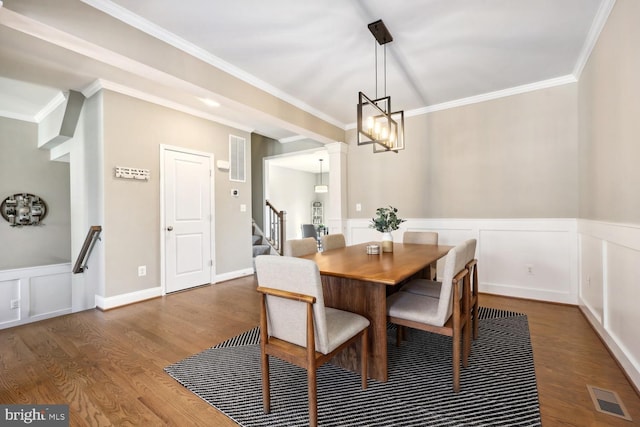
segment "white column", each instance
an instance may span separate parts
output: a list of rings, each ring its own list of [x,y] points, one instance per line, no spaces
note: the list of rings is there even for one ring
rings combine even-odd
[[[348,145],[341,142],[334,142],[326,145],[328,151],[330,163],[329,178],[329,198],[328,209],[326,212],[326,224],[331,234],[344,233],[346,238],[347,200],[347,161]]]

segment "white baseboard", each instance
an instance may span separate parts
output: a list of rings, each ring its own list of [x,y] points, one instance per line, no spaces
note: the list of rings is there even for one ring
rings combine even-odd
[[[249,268],[226,273],[218,274],[214,277],[216,277],[215,283],[223,282],[226,281],[242,277],[248,276],[254,274],[253,268]]]
[[[142,290],[110,297],[104,297],[97,295],[95,297],[96,307],[102,310],[107,310],[127,305],[162,296],[162,288],[159,286]]]
[[[580,308],[585,317],[603,341],[627,375],[629,379],[634,385],[636,389],[640,389],[640,369],[628,356],[628,350],[626,351],[620,347],[615,339],[603,328],[602,324],[585,305],[581,305]]]
[[[163,294],[161,286],[151,288],[111,297],[104,297],[97,295],[95,297],[96,307],[102,310],[107,310],[127,305],[162,296]],[[253,268],[244,269],[216,275],[215,283],[226,281],[254,274]]]
[[[497,284],[493,283],[479,282],[479,291],[483,293],[518,298],[535,300],[552,302],[565,304],[576,305],[575,300],[575,296],[566,291],[556,291],[522,287],[510,285]]]

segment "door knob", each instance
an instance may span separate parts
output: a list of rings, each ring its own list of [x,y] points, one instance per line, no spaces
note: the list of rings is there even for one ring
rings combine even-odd
[[[168,226],[167,229],[167,231],[172,231],[173,229],[173,227],[172,226]]]

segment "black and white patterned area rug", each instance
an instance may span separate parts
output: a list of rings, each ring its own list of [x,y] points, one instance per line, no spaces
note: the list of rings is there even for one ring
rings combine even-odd
[[[395,329],[388,330],[388,382],[384,383],[370,379],[366,390],[361,389],[359,375],[327,363],[318,370],[318,421],[321,426],[541,426],[535,373],[527,319],[525,315],[503,311],[480,308],[480,336],[472,345],[469,367],[461,369],[461,391],[457,394],[452,391],[451,338],[410,329],[409,338],[399,349],[395,345]],[[307,379],[304,370],[271,357],[271,414],[264,414],[262,407],[259,332],[256,328],[168,367],[164,370],[184,386],[242,426],[308,426]]]

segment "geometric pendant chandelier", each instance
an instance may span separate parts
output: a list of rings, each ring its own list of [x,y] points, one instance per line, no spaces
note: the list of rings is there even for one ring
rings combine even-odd
[[[386,95],[386,44],[394,40],[381,19],[368,25],[369,29],[373,35],[377,44],[374,44],[376,65],[375,72],[376,95],[373,99],[367,96],[363,92],[359,92],[357,111],[357,145],[373,145],[374,153],[386,152],[390,151],[397,152],[405,148],[404,143],[404,111],[391,112],[391,97]],[[383,46],[384,57],[383,61],[384,67],[384,96],[378,98],[378,45]]]

